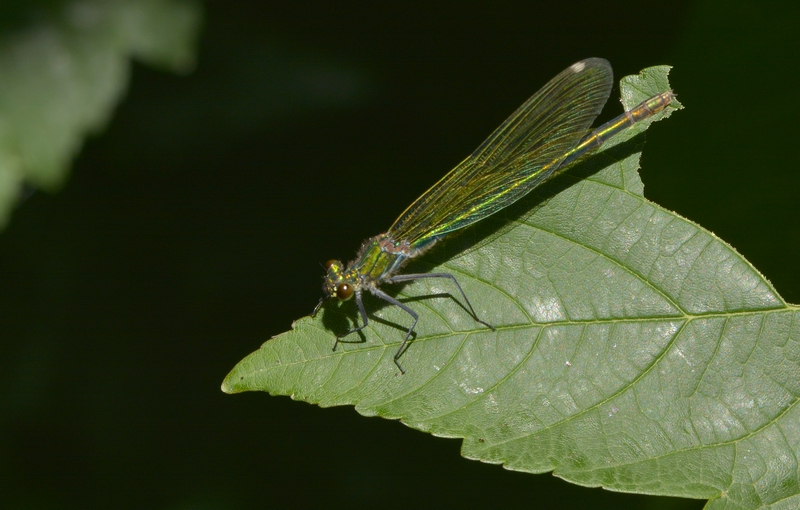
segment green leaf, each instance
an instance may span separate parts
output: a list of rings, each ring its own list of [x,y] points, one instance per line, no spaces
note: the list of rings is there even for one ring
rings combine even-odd
[[[399,419],[408,426],[443,437],[463,438],[463,456],[531,473],[549,472],[575,483],[621,491],[711,499],[707,508],[794,508],[800,505],[797,453],[800,448],[800,414],[796,405],[800,387],[800,332],[797,307],[783,302],[767,280],[733,249],[705,229],[645,199],[637,170],[646,122],[608,142],[598,154],[508,209],[438,246],[407,272],[438,271],[455,274],[480,316],[498,328],[494,332],[476,323],[454,297],[459,294],[445,282],[419,281],[402,288],[397,295],[421,314],[415,339],[401,359],[407,373],[400,376],[392,360],[410,319],[402,310],[369,299],[366,304],[372,318],[361,343],[347,343],[332,351],[336,333],[346,332],[356,318],[354,303],[330,304],[315,318],[306,317],[241,361],[225,379],[222,389],[229,393],[259,390],[325,406],[352,405],[363,415]],[[626,108],[668,88],[667,67],[654,67],[622,80],[622,98]]]
[[[109,120],[114,108],[126,90],[130,75],[131,57],[178,72],[186,72],[194,66],[194,47],[201,21],[201,8],[197,2],[168,0],[128,0],[113,2],[98,0],[83,0],[59,3],[48,10],[45,5],[27,5],[29,18],[38,20],[22,28],[0,34],[0,229],[4,226],[24,184],[50,190],[56,189],[65,179],[72,159],[81,148],[84,137],[102,129]]]

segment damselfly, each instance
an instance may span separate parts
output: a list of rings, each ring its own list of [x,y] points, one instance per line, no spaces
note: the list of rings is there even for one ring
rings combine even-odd
[[[387,231],[364,242],[356,258],[346,265],[336,259],[327,262],[323,288],[325,295],[315,309],[315,314],[325,300],[334,297],[345,302],[354,296],[363,324],[337,336],[334,351],[341,339],[368,326],[368,317],[361,298],[364,290],[406,312],[414,319],[394,356],[395,365],[405,373],[399,361],[420,318],[413,309],[380,289],[380,285],[429,278],[445,278],[452,281],[476,321],[494,330],[492,326],[480,319],[455,277],[448,273],[397,274],[399,270],[411,259],[419,256],[447,234],[466,227],[510,205],[553,176],[563,171],[580,158],[590,154],[609,138],[665,109],[675,97],[671,90],[656,95],[591,132],[590,127],[608,99],[613,83],[612,69],[606,59],[590,58],[574,64],[559,74],[531,97],[490,135],[476,150],[407,208]]]

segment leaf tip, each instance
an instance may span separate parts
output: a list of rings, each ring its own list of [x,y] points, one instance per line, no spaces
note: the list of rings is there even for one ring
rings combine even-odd
[[[253,389],[247,380],[246,375],[241,369],[241,361],[239,365],[238,363],[225,378],[221,385],[221,390],[227,394],[233,394],[242,393]]]
[[[222,391],[227,394],[234,394],[239,393],[245,391],[238,386],[235,377],[232,371],[223,381],[221,387]],[[241,376],[240,379],[241,382]]]

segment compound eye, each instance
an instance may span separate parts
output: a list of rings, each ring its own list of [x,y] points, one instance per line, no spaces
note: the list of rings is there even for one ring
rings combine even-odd
[[[353,288],[350,284],[346,283],[342,283],[337,286],[336,291],[337,298],[343,301],[349,300],[353,296],[354,292]]]
[[[323,266],[326,271],[330,269],[330,267],[337,263],[337,260],[333,259],[326,261],[325,264]]]

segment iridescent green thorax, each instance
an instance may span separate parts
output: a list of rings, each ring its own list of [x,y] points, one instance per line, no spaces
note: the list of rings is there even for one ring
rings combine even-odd
[[[327,296],[332,297],[336,296],[342,298],[339,289],[342,284],[350,285],[355,291],[379,285],[400,270],[407,261],[421,254],[436,242],[427,242],[423,247],[415,247],[407,241],[396,241],[388,232],[369,239],[363,243],[355,259],[348,263],[346,267],[339,261],[332,261],[329,266],[325,278],[324,289]]]

